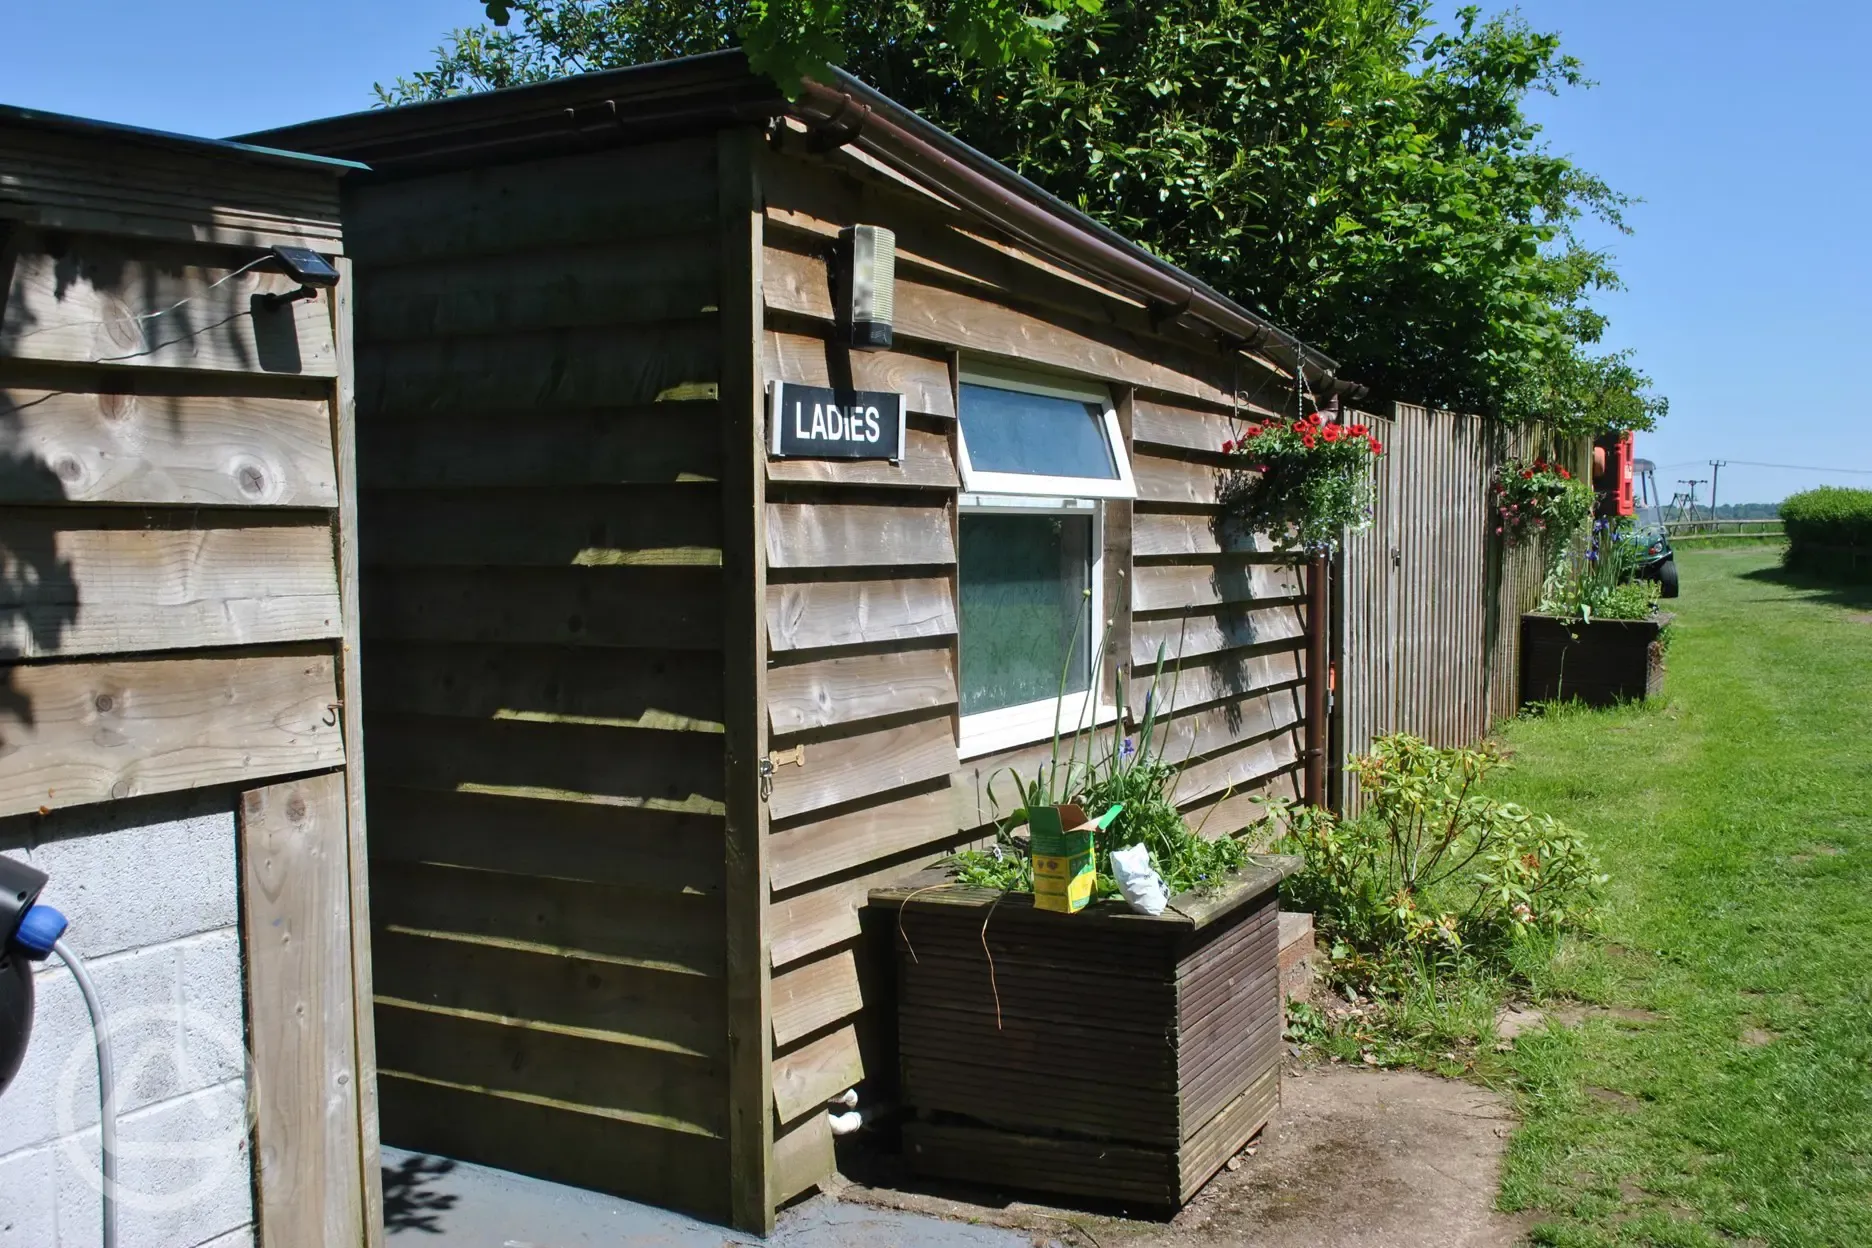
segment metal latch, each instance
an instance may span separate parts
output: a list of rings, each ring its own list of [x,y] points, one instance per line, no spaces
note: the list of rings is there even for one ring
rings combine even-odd
[[[771,797],[773,779],[779,766],[792,765],[803,767],[805,762],[805,753],[804,744],[802,743],[790,749],[770,754],[761,760],[759,765],[760,793],[763,802]]]

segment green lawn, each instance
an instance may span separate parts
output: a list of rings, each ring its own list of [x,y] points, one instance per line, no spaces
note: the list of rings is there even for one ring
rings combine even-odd
[[[1516,764],[1494,789],[1585,829],[1612,879],[1601,941],[1567,948],[1550,987],[1607,1005],[1578,1027],[1526,1032],[1504,1058],[1526,1121],[1512,1142],[1500,1198],[1504,1208],[1536,1213],[1535,1243],[1558,1245],[1872,1245],[1872,587],[1832,589],[1783,580],[1772,549],[1710,549],[1680,555],[1683,586],[1663,705],[1516,721],[1501,732]]]

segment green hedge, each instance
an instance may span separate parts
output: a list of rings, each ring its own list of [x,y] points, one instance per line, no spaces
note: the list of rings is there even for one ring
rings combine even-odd
[[[1781,503],[1780,511],[1789,540],[1785,561],[1788,568],[1823,575],[1872,580],[1872,490],[1823,487],[1792,495]]]

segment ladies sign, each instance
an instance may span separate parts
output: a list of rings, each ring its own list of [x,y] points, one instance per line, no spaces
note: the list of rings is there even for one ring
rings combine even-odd
[[[807,386],[776,381],[770,387],[770,454],[775,458],[887,459],[894,463],[901,461],[905,439],[906,397],[898,393],[849,390]]]

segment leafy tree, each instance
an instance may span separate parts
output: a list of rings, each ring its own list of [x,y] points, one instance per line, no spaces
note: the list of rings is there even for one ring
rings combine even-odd
[[[1319,345],[1380,396],[1558,424],[1567,432],[1650,427],[1666,408],[1627,354],[1596,351],[1606,324],[1589,300],[1619,283],[1608,254],[1582,244],[1574,228],[1589,217],[1623,228],[1624,196],[1544,145],[1523,107],[1530,94],[1587,86],[1580,63],[1516,16],[1484,20],[1473,7],[1439,30],[1421,0],[1054,0],[1024,7],[1013,0],[733,0],[703,10],[662,0],[510,0],[519,25],[457,31],[431,68],[378,93],[389,104],[743,44],[770,75],[834,61],[1052,191]]]

